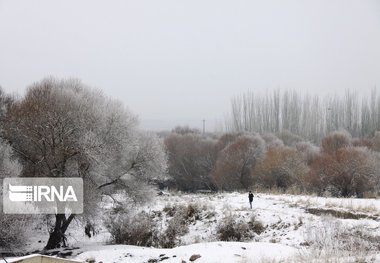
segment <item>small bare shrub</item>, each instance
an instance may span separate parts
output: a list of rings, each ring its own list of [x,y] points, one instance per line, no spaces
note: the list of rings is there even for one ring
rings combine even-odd
[[[255,215],[252,215],[248,223],[249,229],[253,231],[255,233],[259,235],[263,232],[265,231],[265,227],[261,222],[257,220]]]
[[[163,211],[166,212],[168,216],[172,216],[168,223],[168,225],[166,229],[163,233],[159,235],[158,240],[160,246],[166,248],[171,248],[180,244],[180,237],[189,232],[188,225],[193,222],[200,219],[200,215],[201,211],[198,205],[194,204],[190,204],[187,206],[166,206]]]
[[[177,206],[173,206],[167,205],[163,208],[163,213],[164,211],[167,215],[168,216],[172,217],[175,214]]]
[[[158,237],[158,243],[160,247],[167,248],[172,248],[180,244],[180,236],[182,236],[187,233],[188,233],[188,225],[187,225],[185,220],[180,216],[174,216],[169,222],[167,227],[165,231],[161,234]]]
[[[191,223],[201,219],[201,214],[202,210],[205,210],[205,208],[201,208],[201,206],[197,204],[193,203],[191,203],[186,206],[182,205],[172,206],[167,206],[162,210],[168,215],[166,216],[182,218],[187,223]]]
[[[188,233],[188,222],[182,213],[176,213],[173,218],[169,221],[168,228],[173,228],[177,234],[181,236],[187,233]]]
[[[110,233],[112,237],[114,243],[119,244],[124,244],[142,246],[153,246],[157,237],[156,232],[156,227],[154,223],[148,214],[144,212],[139,213],[134,215],[125,212],[123,213],[111,214],[107,222],[106,221],[106,226]]]
[[[198,206],[194,204],[189,204],[186,208],[185,213],[186,211],[185,215],[187,219],[197,219],[195,220],[199,219],[199,216],[200,212]]]
[[[249,226],[245,221],[241,220],[237,220],[231,215],[224,217],[224,219],[218,224],[217,229],[218,239],[222,241],[243,241],[252,238],[253,236],[252,232],[250,230]]]

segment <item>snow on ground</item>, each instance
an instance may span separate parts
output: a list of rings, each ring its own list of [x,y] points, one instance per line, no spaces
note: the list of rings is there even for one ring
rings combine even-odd
[[[200,219],[189,224],[189,231],[181,237],[179,245],[172,249],[147,248],[123,245],[110,245],[110,235],[104,226],[100,226],[98,235],[92,238],[85,237],[82,224],[76,221],[69,228],[68,239],[69,245],[78,248],[73,250],[72,258],[82,260],[93,257],[98,262],[145,262],[164,259],[163,262],[181,262],[182,259],[188,262],[191,255],[198,254],[202,256],[194,262],[330,262],[325,260],[335,259],[331,262],[354,262],[359,259],[363,262],[380,262],[380,225],[380,200],[372,199],[350,199],[284,195],[254,194],[253,209],[249,209],[248,193],[232,193],[202,194],[184,194],[176,193],[154,197],[152,201],[140,208],[152,215],[158,215],[153,219],[165,228],[170,217],[163,208],[184,205],[195,204],[203,209]],[[217,232],[217,225],[228,215],[248,222],[252,216],[263,224],[265,231],[244,242],[219,242]],[[43,240],[39,244],[42,249],[47,239],[47,229],[34,236],[32,240]],[[318,257],[323,261],[315,261]],[[111,207],[107,202],[106,207]]]
[[[189,226],[189,232],[181,238],[181,246],[173,249],[138,248],[129,246],[117,247],[117,251],[113,251],[114,259],[105,260],[104,255],[108,254],[103,250],[96,251],[92,250],[79,255],[76,259],[84,259],[92,254],[98,262],[97,255],[104,262],[123,262],[119,260],[127,253],[135,258],[131,262],[145,262],[149,259],[158,259],[158,254],[164,254],[169,258],[167,262],[182,262],[178,258],[188,259],[193,254],[199,254],[203,257],[196,262],[279,262],[283,260],[287,262],[310,261],[317,255],[321,258],[339,258],[340,262],[350,262],[358,258],[368,260],[368,262],[380,262],[380,256],[369,249],[370,244],[363,243],[361,250],[355,250],[341,253],[340,248],[336,243],[343,243],[336,238],[350,238],[345,235],[357,235],[361,231],[375,237],[374,242],[380,242],[380,220],[373,218],[347,219],[337,218],[333,216],[313,214],[306,211],[310,208],[314,208],[347,211],[364,214],[375,217],[380,214],[380,200],[368,199],[346,199],[303,196],[256,194],[253,203],[253,209],[249,208],[247,193],[236,193],[203,194],[199,195],[189,194],[177,194],[166,196],[158,196],[142,209],[150,213],[161,211],[166,207],[193,204],[214,212],[212,217],[205,216]],[[251,242],[240,243],[234,242],[217,242],[217,224],[226,216],[231,215],[237,218],[248,221],[253,214],[266,228],[264,232],[254,237]],[[320,251],[311,251],[311,242],[318,243]],[[102,248],[106,250],[116,248],[111,246]],[[166,221],[165,216],[158,220]],[[245,251],[240,247],[246,247]],[[176,254],[176,258],[171,257]]]
[[[322,197],[302,195],[262,195],[266,197],[266,198],[280,201],[284,201],[288,203],[299,204],[303,204],[308,206],[328,208],[331,207],[335,209],[339,208],[341,209],[352,210],[358,212],[371,213],[376,214],[380,216],[380,199],[368,199],[346,198],[342,198]]]
[[[209,263],[232,262],[262,262],[267,259],[270,262],[293,257],[297,255],[298,250],[288,246],[278,244],[264,243],[223,242],[212,242],[210,243],[202,243],[176,247],[172,249],[160,249],[121,245],[116,245],[100,248],[100,250],[86,252],[78,256],[76,260],[85,260],[89,258],[93,258],[97,261],[110,262],[123,262],[138,263],[151,261],[152,262],[157,262],[161,260],[168,263],[174,262],[176,263],[184,261],[188,262],[192,255],[200,255],[201,257],[195,261],[198,263]]]

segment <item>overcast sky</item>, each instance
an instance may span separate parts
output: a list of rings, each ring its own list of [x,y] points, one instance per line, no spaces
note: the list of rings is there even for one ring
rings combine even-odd
[[[217,120],[222,121],[229,108],[230,98],[247,90],[262,91],[276,89],[288,89],[305,90],[311,93],[339,92],[347,88],[366,91],[380,85],[380,0],[264,0],[260,1],[220,0],[132,0],[108,1],[82,0],[0,0],[0,84],[6,91],[22,94],[28,85],[47,76],[80,78],[86,84],[104,90],[106,94],[121,100],[140,117],[142,127],[155,130],[170,129],[177,123],[201,127],[202,119],[206,119],[208,129],[212,130]]]

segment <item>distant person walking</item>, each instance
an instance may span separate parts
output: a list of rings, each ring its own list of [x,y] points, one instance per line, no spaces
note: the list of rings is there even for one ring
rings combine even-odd
[[[252,208],[253,197],[254,197],[252,192],[250,191],[249,190],[249,195],[248,195],[250,206],[251,210]]]

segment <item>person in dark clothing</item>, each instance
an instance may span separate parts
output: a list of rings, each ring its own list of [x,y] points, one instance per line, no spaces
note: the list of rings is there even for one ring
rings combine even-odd
[[[254,197],[252,192],[250,191],[249,190],[249,195],[248,195],[250,206],[251,210],[252,208],[253,197]]]

